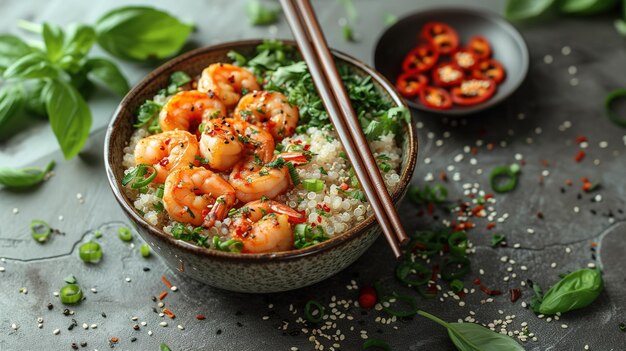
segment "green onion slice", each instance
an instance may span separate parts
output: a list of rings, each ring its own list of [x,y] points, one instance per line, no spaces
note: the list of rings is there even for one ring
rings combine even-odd
[[[393,295],[386,296],[381,299],[381,301],[388,302],[393,299],[397,302],[400,301],[405,303],[410,307],[405,310],[396,310],[389,307],[385,307],[385,305],[383,302],[383,310],[390,315],[398,317],[409,317],[414,315],[418,312],[416,300],[414,297],[406,295],[392,294]]]
[[[470,261],[466,257],[460,256],[451,256],[444,264],[441,273],[443,279],[447,281],[451,281],[455,279],[460,279],[468,273],[470,269]]]
[[[463,282],[461,280],[455,279],[449,283],[452,290],[453,291],[456,293],[458,293],[463,290],[464,286]]]
[[[514,190],[517,185],[518,181],[519,165],[515,164],[510,166],[498,166],[493,169],[490,175],[490,183],[493,190],[498,193],[505,193]],[[502,179],[509,179],[506,182],[502,183]]]
[[[405,284],[409,286],[417,286],[424,285],[428,283],[431,277],[432,271],[428,268],[418,262],[411,262],[410,260],[406,260],[398,264],[396,268],[396,277]],[[417,278],[412,278],[408,277],[413,274],[417,276]],[[417,273],[413,273],[414,270]]]
[[[301,182],[305,190],[315,192],[319,192],[323,190],[325,184],[323,180],[317,179],[305,179]]]
[[[140,246],[140,253],[142,257],[146,257],[146,258],[150,256],[150,248],[148,244],[146,243],[145,243]]]
[[[291,162],[287,162],[286,165],[293,184],[296,186],[300,184],[300,180],[299,176],[295,167]]]
[[[451,254],[457,256],[466,256],[466,251],[468,247],[468,239],[466,233],[461,231],[452,233],[449,237],[448,240],[449,249]]]
[[[79,285],[75,284],[66,284],[60,291],[60,299],[63,304],[74,304],[78,302],[82,299],[83,295],[82,290]]]
[[[626,117],[622,117],[617,114],[612,108],[613,104],[616,100],[626,98],[626,89],[619,89],[610,92],[607,96],[605,100],[605,109],[607,116],[611,122],[621,127],[626,128]]]
[[[118,230],[118,236],[121,240],[126,241],[131,241],[132,239],[132,233],[130,229],[126,227],[120,227]]]
[[[101,248],[99,244],[95,242],[88,242],[81,245],[79,249],[79,257],[84,261],[90,263],[98,263],[101,259],[103,254]]]
[[[155,167],[149,165],[143,164],[139,164],[130,172],[125,175],[122,180],[122,185],[125,186],[130,185],[132,189],[139,189],[143,188],[152,182],[155,178],[157,174]]]
[[[379,339],[368,339],[363,343],[362,348],[363,349],[375,348],[379,348],[386,351],[391,351],[391,347],[384,341]]]
[[[47,241],[50,235],[52,230],[50,226],[45,221],[36,219],[31,221],[30,226],[31,234],[34,239],[39,243],[43,243]]]
[[[231,239],[226,241],[219,244],[220,248],[220,250],[232,252],[239,253],[242,251],[243,247],[243,242],[239,240],[235,239]]]
[[[324,316],[324,308],[321,303],[315,300],[309,300],[305,306],[304,313],[305,317],[309,322],[314,323],[318,323],[322,321]]]

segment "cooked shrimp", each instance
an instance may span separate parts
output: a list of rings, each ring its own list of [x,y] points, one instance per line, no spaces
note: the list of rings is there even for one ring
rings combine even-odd
[[[277,140],[281,140],[286,137],[293,135],[299,119],[299,112],[297,106],[289,104],[287,97],[279,92],[260,91],[249,93],[242,98],[237,105],[234,115],[235,119],[242,119],[263,128],[271,133]]]
[[[165,105],[161,111],[159,117],[160,126],[163,131],[177,130],[185,130],[195,134],[198,129],[198,126],[202,123],[206,123],[212,118],[220,117],[222,118],[226,116],[226,108],[220,99],[215,94],[191,90],[193,91],[181,91],[174,95]]]
[[[248,203],[238,210],[239,215],[236,216],[231,223],[230,228],[233,237],[242,241],[244,253],[257,253],[283,251],[289,250],[293,248],[294,238],[292,227],[290,223],[301,223],[305,221],[304,215],[281,203],[270,200],[262,200]]]
[[[244,145],[238,137],[238,134],[233,127],[223,119],[218,119],[206,122],[199,142],[200,152],[204,162],[209,168],[219,171],[226,171],[232,169],[233,166],[238,163],[243,155],[244,149]]]
[[[249,149],[264,163],[270,162],[274,155],[274,139],[268,132],[244,121],[229,118],[225,119],[213,120],[205,124],[203,132],[200,139],[200,153],[209,168],[220,171],[226,171],[232,169],[235,164],[245,155],[244,150]]]
[[[186,131],[175,130],[149,136],[139,141],[134,149],[135,163],[153,165],[157,172],[154,183],[164,183],[169,173],[181,167],[186,167],[190,165],[197,165],[196,157],[198,153],[198,142],[195,136]]]
[[[236,201],[234,189],[219,175],[201,167],[187,167],[176,170],[166,178],[163,196],[163,206],[172,219],[197,226],[202,225],[212,227],[215,221],[224,219]]]
[[[221,63],[216,63],[209,66],[203,70],[201,77],[198,82],[198,90],[204,92],[213,92],[220,98],[227,108],[231,108],[235,106],[241,97],[241,95],[251,91],[259,90],[260,88],[255,75],[246,69],[229,64]]]
[[[298,164],[302,162],[306,162],[306,156],[300,153],[288,153],[278,155],[273,161],[267,164],[261,164],[252,157],[248,157],[234,167],[229,178],[229,182],[235,190],[237,198],[243,202],[248,202],[261,199],[264,196],[271,199],[285,192],[292,186],[292,182],[286,162],[292,162]]]

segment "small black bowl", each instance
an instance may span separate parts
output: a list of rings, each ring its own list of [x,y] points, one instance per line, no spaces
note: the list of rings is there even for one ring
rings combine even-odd
[[[473,106],[466,107],[454,105],[449,110],[437,110],[426,107],[419,102],[419,98],[405,99],[408,105],[414,108],[426,111],[450,115],[464,115],[484,110],[497,104],[509,96],[521,85],[527,74],[529,66],[529,55],[527,46],[521,34],[508,22],[496,13],[477,9],[453,7],[440,7],[417,12],[403,18],[386,30],[379,38],[374,53],[374,67],[389,80],[394,83],[402,70],[402,62],[406,54],[418,44],[418,38],[424,24],[430,21],[438,21],[446,23],[453,27],[459,35],[460,47],[464,47],[472,36],[480,35],[486,38],[492,46],[493,58],[501,62],[506,71],[506,78],[497,88],[495,95],[484,103]]]

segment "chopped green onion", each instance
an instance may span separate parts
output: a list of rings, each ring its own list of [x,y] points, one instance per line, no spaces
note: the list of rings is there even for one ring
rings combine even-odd
[[[451,254],[457,256],[466,256],[466,251],[468,247],[468,239],[466,233],[461,231],[457,231],[459,232],[454,232],[449,236],[448,241],[449,249]]]
[[[518,173],[520,172],[520,168],[518,164],[514,164],[510,166],[498,166],[493,169],[490,175],[490,183],[493,190],[498,193],[505,193],[514,190],[517,185],[518,181]],[[509,180],[504,183],[500,182],[503,178]]]
[[[321,303],[315,300],[309,300],[305,306],[304,313],[305,317],[309,322],[314,323],[318,323],[322,321],[324,316],[324,308]]]
[[[305,190],[315,192],[319,192],[323,190],[325,185],[324,181],[319,179],[305,179],[301,182]]]
[[[380,171],[381,170],[386,173],[390,171],[393,168],[388,163],[384,162],[383,162],[379,164]]]
[[[293,184],[296,186],[300,184],[300,179],[296,169],[295,170],[295,166],[290,162],[287,162],[286,165]]]
[[[160,202],[156,202],[153,206],[154,210],[156,210],[158,212],[162,212],[164,211],[164,207],[163,202],[159,201]]]
[[[451,256],[444,264],[441,273],[443,279],[447,281],[452,281],[452,280],[461,278],[469,272],[470,268],[470,261],[466,257],[458,256]]]
[[[157,174],[155,167],[149,165],[143,164],[138,164],[132,171],[127,173],[123,178],[121,182],[123,186],[130,184],[132,189],[140,189],[145,187],[151,183],[155,178]]]
[[[102,231],[98,230],[94,231],[94,237],[97,238],[101,238],[103,235]]]
[[[150,256],[150,248],[148,244],[146,243],[145,243],[140,246],[140,252],[141,256],[146,258]]]
[[[83,295],[82,290],[79,285],[75,284],[68,284],[61,288],[59,295],[61,302],[64,304],[74,304],[78,302],[82,299]]]
[[[30,225],[31,235],[37,242],[42,243],[46,242],[48,239],[52,230],[48,224],[45,221],[36,219],[31,221]]]
[[[409,260],[405,260],[400,263],[396,268],[396,277],[401,281],[410,287],[414,286],[418,286],[427,284],[431,277],[431,270],[418,262],[412,262]],[[417,275],[418,279],[410,279],[408,276],[412,274]]]
[[[384,341],[379,339],[368,339],[363,343],[362,348],[362,349],[377,348],[383,349],[385,351],[391,351],[391,347]]]
[[[164,184],[162,184],[158,186],[155,192],[155,196],[162,199],[164,194]]]
[[[463,290],[464,286],[463,282],[457,279],[454,279],[450,284],[451,289],[456,293],[458,293]]]
[[[74,275],[70,274],[64,278],[64,282],[66,282],[68,284],[75,284],[77,281]]]
[[[232,239],[222,242],[218,236],[213,236],[212,240],[214,249],[221,251],[239,253],[243,250],[243,242],[240,240]]]
[[[392,295],[383,297],[381,301],[391,302],[391,300],[395,300],[396,302],[401,301],[407,304],[409,308],[405,310],[398,310],[392,309],[383,305],[383,310],[390,315],[402,318],[403,317],[409,317],[414,315],[418,312],[416,300],[413,296],[393,294]]]
[[[98,243],[90,241],[81,245],[79,249],[79,257],[84,261],[90,263],[98,263],[101,259],[103,254],[101,248],[101,247]]]
[[[132,239],[132,233],[130,229],[126,227],[120,227],[118,230],[118,236],[121,240],[126,241],[131,241]]]
[[[326,235],[322,227],[318,226],[313,227],[307,224],[302,223],[298,224],[294,227],[294,247],[297,249],[301,249],[317,244],[330,238]]]
[[[612,108],[613,104],[616,100],[626,98],[626,89],[619,89],[610,92],[607,96],[605,100],[605,109],[607,116],[611,122],[621,127],[626,128],[626,117],[622,117],[615,113]]]
[[[494,247],[498,246],[499,245],[506,240],[506,237],[504,235],[500,234],[494,234],[491,240],[491,246]]]

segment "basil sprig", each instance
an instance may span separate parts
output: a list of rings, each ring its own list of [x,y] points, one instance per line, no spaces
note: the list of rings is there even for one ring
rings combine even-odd
[[[33,167],[29,167],[20,169],[16,169],[7,167],[0,167],[0,184],[10,188],[23,188],[35,186],[43,181],[48,173],[55,167],[55,161],[50,161],[44,169]]]
[[[530,305],[536,313],[551,315],[558,313],[562,313],[586,307],[596,300],[603,289],[603,280],[601,272],[596,269],[585,268],[568,274],[552,287],[542,296],[541,290],[536,283],[534,283],[535,297]]]
[[[87,57],[95,42],[110,54],[123,59],[136,60],[162,59],[177,53],[185,43],[192,29],[191,25],[183,23],[168,13],[149,7],[132,6],[114,9],[103,16],[92,26],[81,24],[71,24],[64,29],[51,23],[38,24],[26,21],[19,21],[20,28],[41,35],[42,42],[31,45],[15,35],[0,35],[0,131],[23,110],[36,114],[44,114],[49,117],[51,126],[66,159],[70,159],[78,154],[88,138],[93,116],[86,102],[96,83],[119,95],[123,95],[130,89],[127,80],[114,62],[105,57]]]
[[[459,351],[523,351],[524,349],[521,345],[507,335],[496,333],[478,324],[472,323],[448,323],[424,311],[417,311],[418,314],[434,321],[447,329],[450,339]]]
[[[553,9],[563,14],[584,15],[591,15],[610,11],[614,9],[620,0],[508,0],[505,10],[505,15],[512,20],[526,20],[535,18],[543,15]]]

